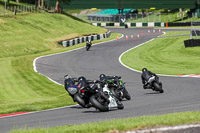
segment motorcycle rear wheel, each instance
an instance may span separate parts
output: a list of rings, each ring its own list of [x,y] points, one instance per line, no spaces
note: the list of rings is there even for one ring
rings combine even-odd
[[[153,85],[156,91],[159,91],[161,93],[165,92],[164,91],[161,87],[157,82],[154,82]]]

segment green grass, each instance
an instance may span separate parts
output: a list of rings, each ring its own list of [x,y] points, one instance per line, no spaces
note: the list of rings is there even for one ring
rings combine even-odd
[[[185,48],[184,46],[184,42],[182,41],[189,39],[189,37],[181,36],[182,37],[161,38],[157,38],[154,40],[134,49],[126,53],[122,56],[122,62],[126,65],[132,68],[140,71],[145,67],[152,71],[153,72],[160,74],[178,75],[191,74],[200,74],[200,47]]]
[[[166,34],[165,34],[161,36],[166,36],[177,35],[190,34],[190,31],[167,31]]]
[[[63,86],[57,85],[52,82],[45,77],[38,74],[34,72],[32,64],[34,59],[39,56],[49,54],[66,51],[77,48],[85,46],[85,44],[80,44],[65,48],[57,44],[57,41],[63,40],[85,35],[100,33],[104,33],[108,30],[98,27],[97,27],[71,19],[71,18],[64,15],[56,14],[40,13],[42,14],[33,14],[29,15],[5,18],[0,18],[0,66],[0,114],[4,114],[9,113],[27,111],[35,111],[58,107],[74,104],[73,100],[68,95],[65,90]],[[93,43],[104,41],[117,38],[115,37],[120,35],[118,34],[112,34],[111,38],[95,41]]]
[[[85,124],[75,125],[71,125],[61,126],[50,128],[40,128],[28,130],[14,130],[9,133],[87,133],[99,133],[111,131],[115,131],[116,132],[117,130],[122,131],[126,131],[134,129],[138,129],[146,127],[152,127],[169,126],[183,124],[196,123],[200,122],[200,112],[185,112],[183,113],[178,113],[162,115],[152,116],[145,116],[133,118],[119,119],[103,122]]]

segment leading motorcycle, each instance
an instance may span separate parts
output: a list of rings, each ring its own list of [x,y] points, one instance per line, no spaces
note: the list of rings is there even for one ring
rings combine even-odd
[[[92,44],[91,41],[92,40],[88,40],[86,44],[86,50],[87,52],[90,48]]]

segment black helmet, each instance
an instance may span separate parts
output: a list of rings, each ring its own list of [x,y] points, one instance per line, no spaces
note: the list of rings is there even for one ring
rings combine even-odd
[[[78,81],[82,81],[80,80],[86,81],[86,78],[83,76],[82,76],[78,78]]]
[[[105,79],[106,75],[104,74],[100,74],[99,78],[101,81]]]
[[[142,71],[142,72],[147,71],[147,68],[143,68]]]

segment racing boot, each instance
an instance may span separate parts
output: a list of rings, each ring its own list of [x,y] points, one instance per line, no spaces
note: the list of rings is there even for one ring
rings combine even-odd
[[[159,84],[161,87],[162,89],[162,82],[159,82]]]
[[[121,101],[117,100],[116,101],[118,110],[119,109],[124,109],[124,106]]]
[[[109,97],[107,93],[106,95],[104,92],[102,92],[100,93],[103,98],[104,98],[109,105],[110,101],[108,97]]]
[[[143,87],[145,89],[149,89],[146,87],[148,86],[144,84]]]
[[[91,105],[93,104],[89,103],[84,106],[87,108],[89,108],[93,106]]]

